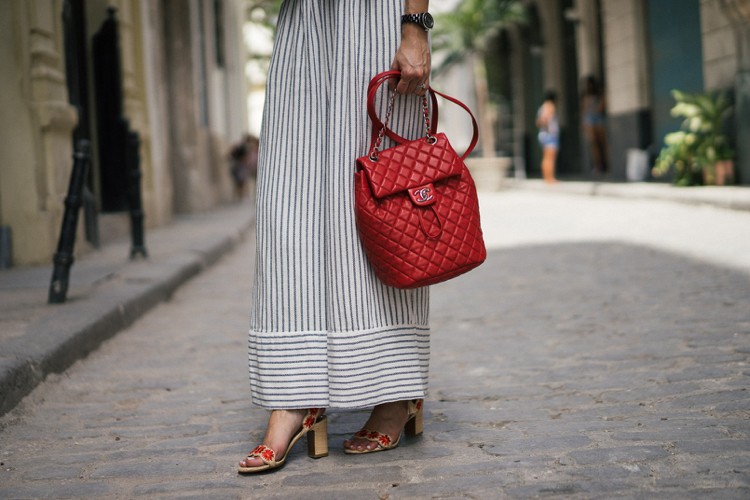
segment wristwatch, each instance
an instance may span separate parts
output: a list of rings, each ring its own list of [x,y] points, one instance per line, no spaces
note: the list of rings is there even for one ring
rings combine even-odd
[[[402,15],[401,20],[401,24],[408,23],[413,23],[418,25],[426,31],[428,31],[432,29],[434,25],[434,20],[432,16],[429,12],[424,12],[417,14],[408,14]]]

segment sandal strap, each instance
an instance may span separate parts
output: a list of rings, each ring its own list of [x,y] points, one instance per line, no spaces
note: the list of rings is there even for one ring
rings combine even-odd
[[[410,419],[416,415],[422,408],[424,403],[424,399],[418,399],[416,400],[409,400],[407,404],[407,418]]]
[[[306,414],[303,420],[303,429],[307,430],[311,429],[318,420],[323,410],[316,408],[311,408],[313,409],[308,409]]]
[[[393,445],[394,441],[390,436],[370,429],[363,428],[352,436],[358,438],[377,443],[378,447],[383,448],[387,448]],[[414,400],[409,400],[407,404],[407,420],[409,420],[415,416],[423,407],[423,399],[418,399]]]
[[[277,466],[276,457],[276,452],[272,449],[265,445],[261,444],[255,448],[248,454],[247,458],[259,458],[266,464],[272,467]],[[323,411],[322,409],[314,408],[312,409],[308,409],[303,421],[302,427],[305,432],[310,430],[320,418]]]
[[[391,445],[393,441],[391,437],[386,434],[364,428],[354,434],[354,437],[364,439],[372,442],[376,442],[378,446],[383,448],[387,447]]]
[[[276,465],[276,454],[274,450],[264,445],[259,445],[248,454],[247,458],[259,458],[266,464],[270,466]]]

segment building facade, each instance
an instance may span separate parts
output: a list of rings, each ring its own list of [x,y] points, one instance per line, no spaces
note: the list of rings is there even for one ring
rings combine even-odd
[[[652,158],[658,153],[666,133],[676,130],[680,121],[669,114],[673,105],[672,88],[690,92],[725,91],[735,103],[728,125],[736,155],[735,164],[736,182],[750,185],[750,147],[744,137],[750,137],[750,0],[526,0],[528,23],[508,27],[499,39],[497,53],[503,65],[508,68],[509,98],[512,104],[513,155],[529,175],[539,174],[539,149],[536,143],[535,115],[545,90],[556,90],[562,133],[558,172],[564,177],[589,177],[591,165],[581,128],[580,97],[584,78],[590,74],[603,84],[607,103],[606,126],[609,143],[609,178],[626,179],[628,150],[647,150]]]
[[[227,160],[228,145],[240,139],[247,129],[244,68],[245,59],[241,28],[245,16],[243,0],[1,0],[0,5],[0,165],[0,224],[3,236],[0,251],[6,266],[50,263],[58,241],[75,151],[88,140],[89,160],[84,184],[85,216],[79,223],[76,251],[128,234],[128,194],[133,185],[124,157],[140,157],[140,190],[147,228],[167,224],[176,213],[203,211],[231,200],[232,189]],[[125,152],[130,135],[139,139],[134,152]]]

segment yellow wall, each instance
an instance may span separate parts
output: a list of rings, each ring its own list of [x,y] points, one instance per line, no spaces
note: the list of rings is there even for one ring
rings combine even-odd
[[[212,63],[213,0],[86,0],[90,109],[95,107],[91,37],[98,31],[111,5],[117,9],[123,70],[124,112],[132,130],[138,131],[141,141],[142,196],[146,227],[168,224],[179,205],[175,202],[179,194],[185,211],[204,211],[233,199],[227,159],[228,147],[246,131],[245,107],[229,103],[245,103],[244,64],[240,26],[244,17],[243,0],[224,0],[226,67],[220,68]],[[77,122],[77,112],[68,102],[63,39],[63,0],[0,0],[0,189],[0,225],[12,228],[13,265],[50,264],[57,244],[72,165],[72,134]],[[168,44],[176,28],[165,29],[165,4],[185,15],[177,43]],[[206,92],[208,120],[202,120],[190,109],[197,109],[199,92]],[[204,40],[206,79],[198,78],[199,40]],[[90,250],[82,237],[83,217],[80,213],[76,254]],[[95,195],[98,187],[98,153],[92,148],[91,155]],[[96,147],[96,120],[90,115],[92,147]],[[122,225],[109,237],[127,237],[127,225]],[[198,34],[198,13],[204,16],[204,36]],[[181,57],[170,59],[167,48]],[[179,69],[193,68],[183,75]],[[190,131],[184,138],[180,130]]]
[[[62,2],[45,0],[15,0],[0,2],[0,89],[0,108],[4,110],[0,115],[0,223],[11,227],[13,235],[13,256],[15,264],[48,263],[56,246],[67,182],[72,164],[71,133],[77,119],[75,111],[68,103],[63,64],[62,33],[59,18]]]

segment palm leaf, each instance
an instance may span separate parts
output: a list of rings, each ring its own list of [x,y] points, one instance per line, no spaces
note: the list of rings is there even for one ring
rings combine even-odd
[[[436,16],[436,26],[433,36],[433,47],[436,52],[443,52],[450,54],[436,70],[438,74],[462,58],[467,57],[477,52],[486,53],[489,41],[500,33],[503,28],[512,23],[523,23],[526,19],[526,8],[521,0],[463,0],[454,11],[442,14]]]

